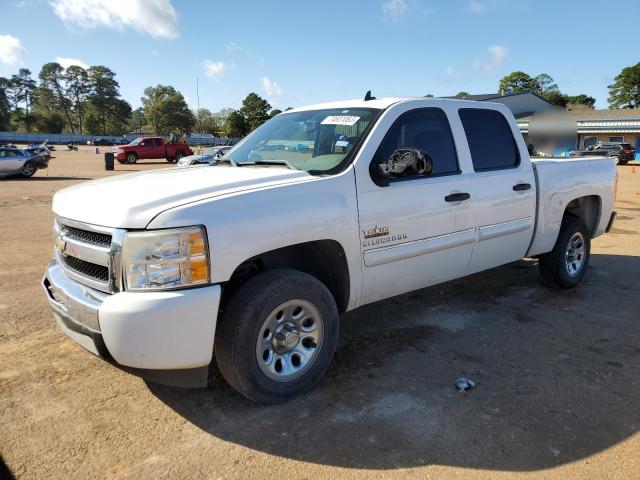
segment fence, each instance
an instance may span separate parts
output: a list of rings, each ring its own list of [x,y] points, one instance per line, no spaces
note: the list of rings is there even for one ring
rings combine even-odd
[[[118,144],[122,143],[123,138],[131,142],[136,138],[145,135],[133,134],[129,134],[125,136],[97,135],[48,134],[44,133],[4,132],[0,132],[0,141],[11,143],[24,144],[39,144],[46,141],[51,144],[66,144],[70,143],[83,144],[99,139],[106,139]],[[236,138],[199,136],[191,136],[186,138],[190,145],[235,145],[240,139]]]

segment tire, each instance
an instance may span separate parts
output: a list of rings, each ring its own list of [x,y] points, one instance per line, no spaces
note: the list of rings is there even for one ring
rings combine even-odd
[[[20,172],[21,176],[29,178],[33,176],[37,170],[37,167],[34,162],[30,161],[28,161],[21,167]]]
[[[628,160],[619,160],[618,164],[621,165],[626,165],[628,164]]]
[[[137,163],[138,158],[136,154],[134,153],[128,153],[125,158],[125,163],[128,164],[133,164]]]
[[[563,289],[573,288],[580,284],[586,272],[590,258],[590,233],[583,221],[573,216],[566,216],[562,223],[558,238],[552,251],[539,257],[539,266],[542,277],[549,285]]]
[[[321,379],[330,364],[336,349],[339,333],[339,317],[335,300],[325,285],[312,276],[295,270],[279,269],[264,272],[252,277],[237,290],[226,307],[216,331],[214,346],[214,356],[222,376],[237,391],[251,400],[260,403],[280,403],[309,390]]]
[[[614,159],[616,165],[622,164],[621,163],[620,157],[616,155],[612,155],[610,158]]]
[[[173,163],[176,163],[185,156],[183,152],[177,152],[174,158],[173,159]]]

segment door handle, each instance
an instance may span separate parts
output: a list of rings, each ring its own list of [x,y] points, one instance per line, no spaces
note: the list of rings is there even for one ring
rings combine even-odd
[[[462,201],[467,200],[471,197],[469,193],[453,193],[448,195],[444,198],[446,202],[458,202]]]
[[[527,183],[521,183],[514,185],[513,188],[514,191],[525,191],[531,189],[531,185]]]

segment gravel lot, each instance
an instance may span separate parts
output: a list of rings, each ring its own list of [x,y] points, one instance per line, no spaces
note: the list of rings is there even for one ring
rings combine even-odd
[[[640,280],[640,166],[619,166],[618,221],[612,233],[594,240],[592,262],[583,285],[574,291],[553,291],[541,285],[535,261],[524,261],[365,307],[343,316],[341,344],[328,375],[311,394],[283,405],[262,408],[245,400],[218,378],[208,390],[182,390],[148,384],[97,359],[64,336],[55,325],[38,282],[52,251],[50,199],[57,189],[108,174],[102,168],[102,157],[82,150],[78,152],[58,152],[48,171],[39,171],[33,179],[0,179],[0,452],[4,465],[0,477],[33,478],[346,478],[527,478],[640,479]],[[453,381],[462,375],[477,381],[477,388],[466,395],[454,392]],[[117,164],[115,173],[170,166],[166,162],[146,162],[125,167]]]

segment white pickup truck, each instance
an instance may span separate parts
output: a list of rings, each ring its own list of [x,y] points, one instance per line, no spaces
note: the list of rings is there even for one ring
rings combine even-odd
[[[606,232],[612,226],[617,172],[611,158],[531,160],[511,112],[504,105],[456,100],[399,98],[329,103],[286,111],[265,123],[214,164],[137,173],[87,182],[57,192],[52,203],[55,217],[55,258],[49,263],[43,281],[44,290],[60,328],[83,347],[122,368],[156,382],[179,386],[206,386],[211,362],[216,362],[224,378],[239,392],[258,402],[280,402],[311,388],[327,370],[337,346],[340,314],[363,305],[529,257],[538,257],[542,276],[557,287],[570,288],[581,282],[589,261],[591,239]]]

